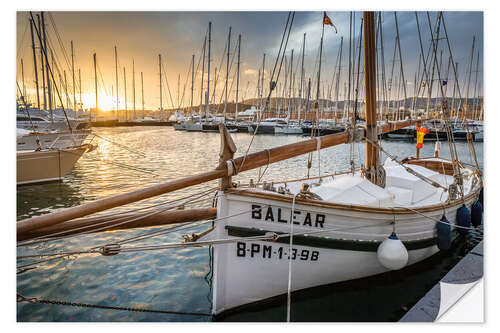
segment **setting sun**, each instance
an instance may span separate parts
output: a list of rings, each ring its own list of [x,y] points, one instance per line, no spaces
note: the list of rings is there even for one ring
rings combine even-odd
[[[116,107],[116,100],[111,96],[109,96],[103,93],[99,92],[98,97],[98,106],[100,110],[107,111],[113,111]],[[82,94],[82,102],[85,107],[95,108],[96,101],[95,94]],[[125,108],[125,104],[120,101],[119,106],[121,108]],[[127,104],[130,109],[130,104],[127,102]]]

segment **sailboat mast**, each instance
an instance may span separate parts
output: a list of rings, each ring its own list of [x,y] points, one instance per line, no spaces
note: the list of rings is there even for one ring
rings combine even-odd
[[[339,54],[339,65],[337,74],[336,78],[336,82],[335,85],[336,85],[335,89],[336,99],[335,97],[336,102],[335,107],[335,124],[337,120],[338,105],[339,99],[339,94],[340,86],[339,88],[341,69],[342,56],[343,42],[343,37],[341,37],[341,40]]]
[[[478,77],[479,67],[479,51],[478,49],[477,55],[476,66],[475,77],[474,92],[473,97],[474,95],[473,110],[473,115],[472,120],[476,119],[477,114],[476,113],[476,102],[478,102],[478,96],[476,96],[477,88]]]
[[[127,99],[127,94],[126,77],[126,71],[125,67],[123,67],[124,85],[124,99],[125,105],[125,120],[128,121],[128,116]]]
[[[116,105],[117,119],[119,118],[118,114],[119,106],[119,95],[118,90],[119,92],[118,85],[118,78],[117,59],[117,48],[115,45],[114,49],[115,61],[115,70],[116,94]]]
[[[30,18],[30,28],[32,45],[33,57],[34,65],[35,83],[36,87],[37,105],[38,109],[40,109],[40,101],[39,90],[38,73],[36,57],[35,43],[34,39],[33,28],[34,21]]]
[[[208,37],[208,50],[207,69],[207,86],[206,115],[206,119],[208,118],[210,101],[209,101],[208,97],[210,92],[210,70],[211,50],[211,28],[212,24],[213,23],[209,22]]]
[[[67,80],[66,72],[65,70],[63,71],[64,77],[64,86],[66,97],[66,104],[68,108],[70,104],[70,98],[68,93],[68,89]]]
[[[225,90],[225,95],[224,114],[224,119],[226,119],[226,115],[228,98],[228,87],[229,67],[230,48],[231,42],[231,27],[229,27],[228,41],[227,48],[226,70]]]
[[[203,45],[202,67],[201,83],[200,94],[200,106],[199,111],[200,121],[201,119],[202,110],[203,104],[203,95],[204,89],[203,91],[204,82],[204,78],[205,60],[206,42],[207,37],[205,36],[204,42]]]
[[[350,19],[349,40],[349,61],[348,76],[348,80],[347,101],[347,117],[349,117],[350,113],[350,108],[351,90],[351,86],[352,66],[352,49],[353,37],[352,39],[353,33],[352,34],[353,25],[352,18],[353,14],[351,10],[350,15]],[[345,105],[345,100],[344,103]]]
[[[194,66],[195,56],[193,53],[192,58],[192,67],[191,71],[192,77],[191,92],[190,109],[190,113],[192,112],[193,108],[194,89]]]
[[[260,107],[262,110],[263,106],[263,103],[264,89],[265,65],[265,59],[266,55],[264,52],[263,56],[262,71],[261,77],[260,92]]]
[[[291,52],[290,69],[289,89],[288,100],[288,119],[290,119],[291,115],[291,102],[292,92],[293,80],[292,82],[293,76],[293,55],[294,51],[292,48]]]
[[[468,103],[469,95],[469,91],[471,76],[472,72],[473,60],[475,44],[475,36],[473,36],[472,48],[471,53],[468,76],[466,90],[465,106],[464,115],[464,121],[466,118],[467,113],[469,110]]]
[[[144,97],[143,80],[143,72],[141,72],[141,87],[142,103],[142,117],[144,120]]]
[[[240,68],[240,58],[241,38],[241,34],[239,34],[238,37],[238,50],[237,69],[237,76],[236,93],[235,116],[235,120],[237,119],[238,115],[239,90],[239,86]]]
[[[73,108],[75,112],[76,110],[76,97],[75,80],[74,61],[74,53],[73,40],[71,40],[71,50],[72,74],[72,78],[73,96]]]
[[[302,98],[303,90],[304,70],[304,65],[305,49],[305,45],[306,33],[304,33],[303,38],[302,52],[301,59],[301,71],[300,78],[299,93],[298,110],[298,114],[297,119],[300,125],[301,118]]]
[[[26,102],[26,91],[25,87],[24,72],[24,67],[23,60],[22,58],[20,59],[21,61],[22,83],[23,91],[22,89],[23,96]]]
[[[317,84],[316,104],[318,111],[320,107],[320,105],[319,107],[320,99],[320,88],[321,74],[322,54],[323,43],[324,33],[324,22],[322,25],[322,33],[320,42],[319,61],[318,69]],[[319,119],[316,120],[319,121]]]
[[[397,17],[397,13],[395,11],[394,13],[396,30],[397,38],[397,43],[399,54],[400,61],[401,79],[403,87],[404,96],[403,111],[406,107],[407,92],[406,87],[406,81],[404,77],[403,63],[401,50],[400,43],[399,30]]]
[[[81,80],[81,72],[79,68],[78,72],[79,78],[79,98],[80,108],[83,109],[82,98],[82,94],[81,89],[82,91]]]
[[[135,63],[133,58],[133,75],[132,79],[133,87],[133,118],[135,121],[136,117],[136,103],[135,86]]]
[[[45,74],[44,61],[44,56],[43,51],[42,42],[39,41],[40,47],[40,58],[41,70],[42,82],[43,102],[43,110],[47,110],[46,90],[45,78],[46,78]],[[40,16],[41,15],[37,14],[37,18],[39,30],[41,31],[41,25]]]
[[[95,110],[97,115],[98,105],[98,91],[97,78],[97,74],[96,57],[96,53],[94,53],[93,56],[94,71],[95,85],[95,101],[96,106]],[[90,112],[90,121],[92,120],[92,116]]]
[[[46,72],[47,92],[50,115],[50,119],[52,123],[53,121],[52,99],[51,90],[51,82],[49,74],[49,70],[48,69],[44,72]],[[45,63],[48,68],[48,59],[46,39],[46,33],[44,16],[44,12],[41,12],[41,25],[43,40],[43,48],[45,51]]]
[[[366,135],[367,139],[366,146],[366,167],[369,172],[370,178],[370,181],[375,183],[376,179],[376,173],[371,173],[370,171],[375,169],[378,164],[378,153],[376,145],[371,143],[378,143],[376,113],[376,72],[375,53],[374,18],[374,12],[364,12],[363,16],[364,38],[364,55],[365,77],[364,83],[365,87],[365,94],[366,102],[365,106],[366,124]]]
[[[159,94],[160,92],[160,118],[162,121],[162,73],[161,58],[161,54],[158,55],[159,59],[159,75],[160,89]]]

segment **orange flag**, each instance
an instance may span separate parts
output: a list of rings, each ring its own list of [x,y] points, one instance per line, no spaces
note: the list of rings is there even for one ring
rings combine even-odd
[[[323,25],[329,25],[333,26],[337,34],[337,29],[331,20],[327,15],[325,11],[324,14],[323,21]]]
[[[430,131],[426,128],[421,127],[417,127],[417,133],[416,131],[417,137],[417,143],[416,148],[420,149],[421,148],[423,147],[423,142],[425,134],[428,134],[429,132]]]

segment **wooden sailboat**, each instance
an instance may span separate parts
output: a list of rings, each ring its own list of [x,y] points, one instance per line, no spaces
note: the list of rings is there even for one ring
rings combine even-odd
[[[402,165],[389,159],[382,166],[378,160],[377,127],[375,105],[376,88],[374,34],[374,14],[370,12],[364,14],[365,42],[365,56],[366,126],[364,130],[367,148],[366,168],[354,172],[311,180],[271,184],[250,188],[227,188],[218,193],[216,228],[203,239],[239,239],[235,242],[214,246],[213,313],[217,314],[242,305],[296,290],[369,276],[389,271],[392,267],[381,256],[381,243],[390,236],[400,238],[407,254],[400,268],[419,262],[438,252],[436,224],[444,214],[452,225],[456,224],[457,211],[464,205],[469,208],[477,199],[482,186],[478,173],[458,162],[437,157],[428,159],[410,159]],[[461,196],[453,192],[457,185],[453,180],[460,174]],[[245,237],[262,237],[268,235],[267,239],[245,240]],[[291,269],[293,279],[290,284],[288,278]],[[452,238],[458,229],[451,227]],[[323,139],[317,138],[318,146]]]

